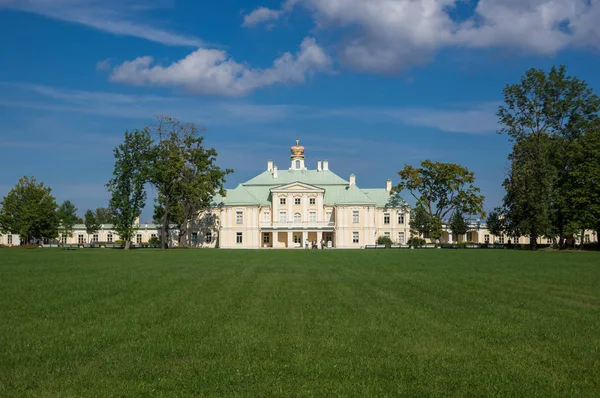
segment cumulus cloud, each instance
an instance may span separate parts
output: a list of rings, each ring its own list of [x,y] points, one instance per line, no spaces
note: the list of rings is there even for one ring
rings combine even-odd
[[[384,73],[397,73],[412,65],[428,62],[442,48],[505,48],[545,55],[551,55],[568,47],[591,46],[600,47],[600,3],[587,0],[480,0],[463,15],[457,18],[456,6],[465,0],[288,0],[283,3],[281,12],[300,6],[310,11],[319,29],[344,29],[340,45],[340,57],[345,64],[356,69]]]
[[[237,62],[224,51],[213,49],[198,49],[182,59],[167,66],[155,65],[153,57],[147,56],[140,57],[122,64],[114,68],[110,77],[110,81],[139,86],[147,85],[151,86],[178,87],[192,93],[203,94],[233,96],[242,96],[258,88],[280,83],[300,83],[304,81],[307,74],[312,72],[328,70],[332,63],[331,59],[313,38],[305,38],[301,43],[299,52],[294,55],[287,52],[275,60],[271,68],[263,69],[254,69]]]
[[[251,12],[251,13],[244,16],[244,20],[241,26],[249,27],[253,27],[259,24],[279,19],[282,13],[282,11],[270,9],[265,7],[259,7]]]

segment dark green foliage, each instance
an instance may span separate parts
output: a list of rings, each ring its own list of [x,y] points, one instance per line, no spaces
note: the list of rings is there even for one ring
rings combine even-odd
[[[384,245],[389,245],[393,244],[393,242],[389,236],[379,236],[377,239],[377,244]]]
[[[600,389],[599,291],[598,253],[551,253],[516,250],[331,250],[271,251],[181,250],[170,252],[150,249],[127,252],[107,249],[71,251],[41,249],[33,250],[4,250],[0,255],[0,337],[0,397],[190,396],[217,397],[243,396],[406,397],[457,396],[594,397]]]
[[[114,153],[115,161],[113,177],[107,185],[111,194],[110,207],[113,212],[113,228],[125,243],[125,249],[128,249],[136,230],[134,223],[137,217],[139,217],[145,204],[146,194],[144,187],[149,175],[149,166],[152,154],[152,142],[148,129],[125,132],[124,142],[115,148]]]
[[[164,250],[168,242],[168,232],[169,224],[176,224],[179,231],[179,246],[185,246],[189,240],[186,239],[188,223],[196,219],[200,211],[209,207],[215,194],[225,195],[223,187],[226,175],[234,171],[229,169],[224,170],[215,164],[218,154],[214,148],[207,148],[203,147],[204,137],[200,134],[205,130],[192,123],[183,123],[167,116],[159,116],[157,124],[152,129],[155,141],[150,169],[149,181],[154,185],[158,193],[154,216],[161,226],[161,245]]]
[[[73,235],[74,226],[78,221],[78,216],[76,215],[77,209],[73,203],[67,200],[60,205],[58,209],[57,214],[60,224],[58,231],[60,239],[60,236],[72,237]]]
[[[9,232],[19,235],[22,243],[27,243],[33,240],[44,239],[55,239],[58,234],[59,218],[57,214],[57,205],[55,199],[51,193],[51,188],[45,186],[43,182],[37,183],[34,177],[23,176],[19,181],[15,187],[5,196],[0,204],[0,232]]]
[[[488,230],[493,236],[498,236],[502,235],[505,229],[504,220],[504,216],[502,212],[502,208],[497,207],[487,215],[486,224]]]
[[[452,216],[450,220],[449,226],[452,233],[458,235],[465,235],[468,231],[468,225],[463,215],[459,212],[455,211]]]
[[[411,209],[411,213],[409,225],[411,230],[411,234],[418,236],[422,235],[431,234],[431,231],[435,228],[434,223],[431,216],[423,206],[417,205]]]
[[[95,213],[96,221],[100,224],[112,224],[114,220],[113,219],[113,213],[111,209],[107,208],[96,208]]]
[[[97,233],[101,226],[97,219],[96,214],[95,212],[89,209],[85,212],[84,219],[84,223],[86,228],[86,232],[89,234],[93,234]]]
[[[600,138],[595,132],[599,124],[600,98],[588,87],[586,82],[567,75],[565,66],[552,68],[548,73],[539,69],[529,69],[519,84],[507,85],[504,90],[505,104],[499,108],[498,114],[501,127],[499,133],[508,134],[514,145],[510,156],[511,170],[504,184],[507,192],[504,201],[506,230],[511,234],[530,235],[533,247],[536,237],[546,235],[559,235],[562,239],[586,228],[596,228],[600,219],[596,215],[594,202],[599,184],[588,176],[598,173],[600,162],[593,151],[586,153],[586,148],[597,148]]]

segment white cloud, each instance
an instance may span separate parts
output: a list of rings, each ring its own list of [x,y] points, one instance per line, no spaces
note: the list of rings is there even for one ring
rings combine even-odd
[[[220,50],[200,48],[183,59],[166,66],[154,65],[154,59],[149,56],[140,57],[116,67],[110,77],[111,81],[140,86],[144,85],[170,87],[179,87],[191,93],[232,96],[242,96],[258,88],[280,83],[300,83],[304,81],[307,74],[317,71],[322,71],[330,69],[332,62],[329,57],[313,38],[305,38],[300,45],[300,51],[294,55],[287,52],[275,60],[272,67],[265,69],[254,69],[238,63],[224,51]]]
[[[319,29],[342,29],[344,33],[340,45],[340,57],[346,65],[359,70],[384,73],[398,73],[408,67],[429,61],[441,48],[504,48],[550,56],[568,47],[592,46],[596,48],[600,47],[600,3],[587,0],[478,0],[470,15],[464,15],[459,19],[454,11],[456,5],[464,0],[288,0],[283,3],[281,12],[290,10],[295,6],[301,6],[310,11]]]
[[[144,11],[159,7],[161,4],[154,1],[132,0],[0,0],[0,7],[6,7],[37,14],[50,18],[80,24],[113,34],[136,37],[172,46],[182,46],[199,47],[207,44],[193,36],[189,36],[173,33],[165,29],[161,29],[156,21],[148,22],[140,22],[140,14]]]
[[[265,7],[259,7],[251,12],[251,13],[244,16],[244,20],[241,26],[249,27],[253,27],[259,24],[279,19],[282,13],[282,11],[270,9]]]

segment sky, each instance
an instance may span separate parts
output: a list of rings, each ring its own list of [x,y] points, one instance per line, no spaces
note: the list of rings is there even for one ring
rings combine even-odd
[[[0,0],[0,156],[0,198],[7,194],[21,176],[31,175],[51,186],[58,201],[72,200],[82,215],[86,209],[107,206],[109,197],[105,186],[113,172],[113,150],[126,131],[150,125],[160,113],[205,127],[205,143],[219,152],[219,165],[236,170],[227,179],[226,188],[232,188],[265,170],[270,158],[282,169],[289,168],[289,148],[297,138],[306,149],[306,166],[315,169],[317,160],[328,160],[330,169],[345,179],[353,172],[360,188],[384,188],[386,179],[399,183],[398,171],[406,164],[417,165],[424,159],[458,163],[473,171],[490,210],[502,202],[502,184],[508,165],[507,156],[511,148],[506,136],[497,134],[497,109],[502,103],[504,86],[518,82],[527,69],[566,65],[568,73],[585,80],[597,93],[600,89],[600,24],[600,0],[120,0]],[[150,221],[153,193],[152,189],[141,221]]]

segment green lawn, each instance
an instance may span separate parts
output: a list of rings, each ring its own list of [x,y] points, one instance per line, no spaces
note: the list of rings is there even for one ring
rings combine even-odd
[[[134,396],[147,395],[246,396],[437,396],[441,395],[600,396],[600,253],[565,253],[492,250],[232,251],[219,250],[125,251],[101,249],[67,251],[48,249],[1,249],[0,254],[0,396]]]

